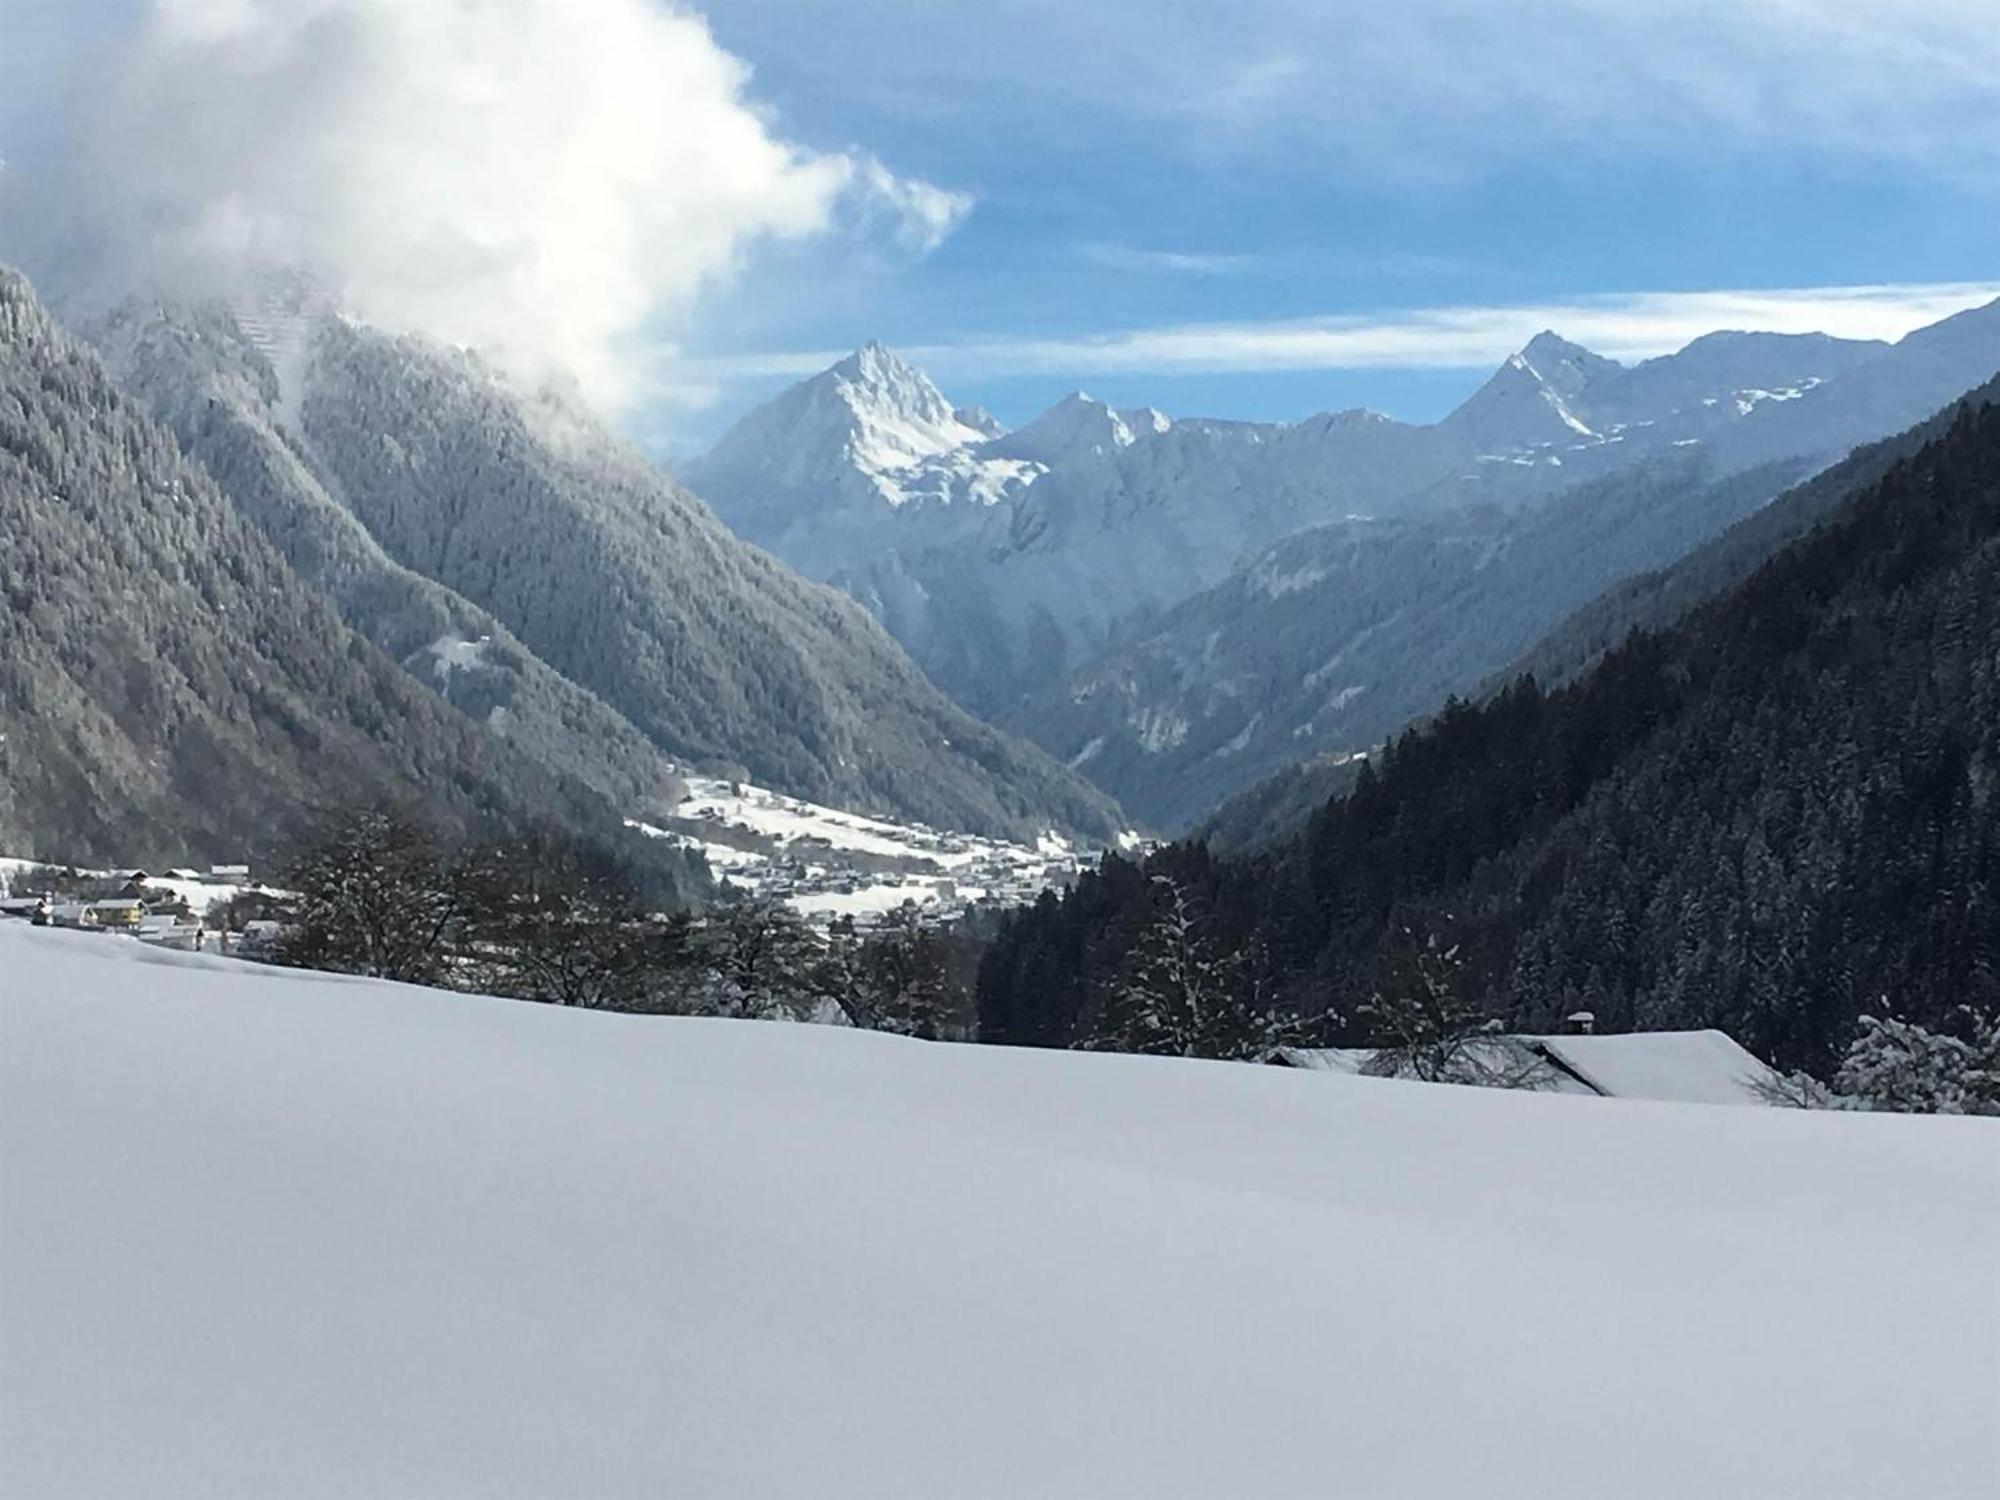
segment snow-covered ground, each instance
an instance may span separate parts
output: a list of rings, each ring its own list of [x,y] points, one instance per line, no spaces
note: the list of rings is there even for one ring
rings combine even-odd
[[[0,925],[0,1492],[30,1497],[383,1496],[1153,1500],[1312,1497],[1988,1498],[2000,1483],[1999,1131],[1992,1122],[1670,1105],[1453,1089],[1235,1065],[925,1044],[827,1028],[586,1014],[153,952],[105,938]]]
[[[865,921],[910,902],[936,916],[953,915],[985,900],[1013,904],[1032,900],[1042,889],[1070,881],[1085,862],[1097,857],[1051,833],[1034,847],[874,818],[817,805],[743,782],[690,775],[688,795],[663,825],[633,821],[631,826],[703,853],[718,876],[739,890],[787,904],[811,920],[847,915]]]

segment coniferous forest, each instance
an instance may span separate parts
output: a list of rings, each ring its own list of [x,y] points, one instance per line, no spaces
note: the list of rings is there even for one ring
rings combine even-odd
[[[1126,983],[1166,887],[1201,908],[1210,959],[1287,1012],[1321,1017],[1319,1041],[1367,1041],[1366,1003],[1413,950],[1442,943],[1457,952],[1459,986],[1483,1012],[1511,1026],[1549,1031],[1575,1010],[1591,1010],[1600,1029],[1720,1027],[1781,1066],[1829,1072],[1867,1013],[1949,1030],[1965,1006],[1990,1009],[2000,991],[2000,831],[1991,806],[2000,772],[2000,406],[1969,403],[1938,438],[1859,488],[1823,522],[1734,588],[1664,631],[1635,631],[1583,678],[1552,692],[1525,676],[1478,706],[1458,702],[1387,747],[1297,835],[1265,853],[1224,858],[1193,842],[1166,846],[1139,864],[1112,856],[1064,896],[1049,895],[1006,925],[982,965],[979,999],[982,1034],[994,1041],[1061,1046],[1083,1041]]]

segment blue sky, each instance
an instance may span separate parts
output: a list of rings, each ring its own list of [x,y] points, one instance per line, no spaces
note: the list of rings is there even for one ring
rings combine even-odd
[[[1183,413],[1283,419],[1358,404],[1419,420],[1439,415],[1544,322],[1621,358],[1662,351],[1714,326],[1769,326],[1888,336],[2000,290],[2000,35],[1991,0],[1105,0],[715,0],[690,8],[617,0],[0,0],[0,254],[55,282],[87,262],[111,280],[180,275],[234,258],[307,257],[369,317],[482,347],[513,343],[572,369],[644,440],[683,450],[818,361],[873,337],[917,353],[951,393],[1018,423],[1072,388]],[[94,257],[47,249],[58,222],[121,250]]]
[[[1995,157],[2000,58],[1990,5],[1843,5],[1404,4],[1435,31],[1389,24],[1390,6],[1329,4],[958,6],[871,0],[720,0],[709,13],[718,40],[756,67],[754,90],[801,139],[831,147],[859,140],[895,167],[972,195],[973,210],[933,255],[911,264],[848,264],[838,276],[802,248],[799,266],[745,283],[756,312],[732,304],[697,329],[699,349],[834,349],[869,334],[908,347],[1473,305],[1563,302],[1586,294],[1990,281],[2000,277]],[[1289,417],[1359,403],[1417,419],[1438,415],[1480,378],[1479,368],[1163,370],[988,373],[976,358],[946,372],[952,393],[1018,422],[1077,382],[1110,399],[1234,417]],[[1378,89],[1355,77],[1372,66],[1404,80]],[[1485,53],[1504,38],[1519,55],[1496,66]]]

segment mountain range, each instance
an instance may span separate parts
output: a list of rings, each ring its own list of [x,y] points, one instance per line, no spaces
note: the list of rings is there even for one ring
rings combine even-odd
[[[1199,919],[1205,973],[1241,972],[1307,1014],[1340,1013],[1332,1037],[1365,1030],[1366,1002],[1427,953],[1470,1009],[1529,1030],[1549,1030],[1581,1008],[1605,1031],[1720,1027],[1781,1066],[1829,1069],[1866,1015],[1898,1017],[1943,1031],[2000,1000],[1993,954],[2000,838],[1991,810],[2000,739],[2000,382],[1913,434],[1788,497],[1790,539],[1767,552],[1741,533],[1702,564],[1720,590],[1661,628],[1634,630],[1553,691],[1524,676],[1477,704],[1451,704],[1359,767],[1352,786],[1267,850],[1224,858],[1202,839],[1165,847],[1140,865],[1118,860],[1012,921],[981,970],[982,1020],[992,1040],[1066,1043],[1086,1024],[1168,881]],[[1666,605],[1659,581],[1623,594],[1636,619]]]
[[[5,731],[10,773],[0,832],[12,853],[128,859],[267,849],[320,801],[405,795],[517,821],[536,816],[606,830],[674,803],[682,767],[748,777],[815,800],[982,833],[1111,835],[1120,825],[1113,802],[1072,772],[951,705],[861,608],[736,539],[700,504],[615,438],[563,389],[523,392],[473,356],[378,332],[291,293],[197,306],[134,302],[83,326],[89,345],[60,329],[19,277],[7,272],[0,363],[10,401],[7,485],[15,602],[2,661],[17,680]]]
[[[956,699],[1088,774],[1146,825],[1179,829],[1286,762],[1361,751],[1450,692],[1469,690],[1602,589],[1629,574],[1664,565],[1856,446],[1911,425],[2000,369],[2000,304],[1963,314],[1890,343],[1718,331],[1670,355],[1625,367],[1549,333],[1538,335],[1444,420],[1422,427],[1355,410],[1284,425],[1180,419],[1071,396],[1014,434],[971,423],[921,372],[874,344],[753,411],[683,475],[743,535],[860,599]]]

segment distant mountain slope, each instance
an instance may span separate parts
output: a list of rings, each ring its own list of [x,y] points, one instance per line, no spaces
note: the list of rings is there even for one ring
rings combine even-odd
[[[542,662],[491,614],[392,559],[330,490],[325,467],[299,430],[274,359],[241,331],[238,317],[221,305],[188,308],[134,303],[86,329],[127,391],[139,397],[306,581],[326,593],[347,621],[468,717],[554,772],[580,780],[633,816],[655,816],[680,798],[683,786],[666,758],[628,720]],[[289,367],[283,374],[299,380],[313,324],[295,315],[281,331],[264,322],[258,330]]]
[[[0,848],[19,855],[143,862],[270,852],[322,802],[420,796],[446,821],[549,819],[608,834],[617,817],[587,787],[548,776],[423,689],[336,614],[140,407],[114,384],[96,356],[56,327],[20,277],[0,267],[0,595]]]
[[[473,359],[333,320],[322,326],[303,380],[300,427],[332,490],[394,562],[433,580],[500,620],[536,656],[622,714],[665,754],[697,768],[743,767],[757,781],[815,801],[981,832],[1030,836],[1052,826],[1101,837],[1119,826],[1111,800],[1031,746],[1014,742],[950,704],[864,611],[834,590],[804,582],[777,561],[733,537],[710,513],[558,392],[522,400]]]
[[[1456,706],[1400,740],[1293,839],[1256,858],[1220,859],[1194,845],[1162,851],[1150,868],[1178,876],[1216,917],[1213,940],[1259,956],[1272,983],[1313,1010],[1365,996],[1399,946],[1435,934],[1466,960],[1459,982],[1478,1003],[1530,1029],[1546,1029],[1571,1009],[1590,1009],[1604,1029],[1719,1027],[1784,1065],[1828,1066],[1866,1011],[1948,1029],[1957,1006],[2000,1006],[2000,822],[1990,814],[2000,766],[2000,406],[1968,403],[1926,447],[1852,490],[1811,530],[1668,632],[1631,636],[1572,685],[1548,694],[1523,681],[1481,706]],[[1114,971],[1146,886],[1115,867],[1013,923],[982,972],[982,1007],[1025,1035],[1060,1035],[1093,974]]]
[[[1793,424],[1776,452],[1738,451],[1736,432],[1871,369],[1886,346],[1825,338],[1723,333],[1628,369],[1549,334],[1538,336],[1446,421],[1420,428],[1357,410],[1284,425],[1175,419],[1071,397],[1017,433],[950,446],[939,419],[952,406],[920,373],[873,346],[752,413],[686,476],[728,522],[814,576],[832,579],[866,604],[959,701],[992,716],[1093,657],[1144,636],[1164,612],[1254,562],[1284,537],[1358,516],[1380,519],[1479,504],[1525,503],[1698,446],[1715,460],[1717,476],[1804,453],[1835,457],[1849,445],[1839,422]],[[922,421],[922,456],[890,461],[850,435],[874,428],[905,430]],[[1890,431],[1935,406],[1912,408]]]
[[[1799,472],[1797,465],[1714,480],[1704,459],[1692,452],[1576,488],[1536,507],[1474,507],[1323,527],[1288,538],[1246,569],[1175,607],[1142,639],[1114,650],[999,716],[998,721],[1089,773],[1146,826],[1178,832],[1245,787],[1293,761],[1362,751],[1510,661],[1561,616],[1622,577],[1686,549],[1754,507]]]
[[[1655,630],[1670,626],[1703,603],[1739,583],[1779,549],[1802,536],[1860,487],[1873,483],[1949,429],[1961,406],[2000,402],[2000,379],[1990,380],[1945,411],[1895,437],[1864,446],[1837,465],[1796,486],[1667,566],[1624,578],[1575,611],[1473,691],[1477,698],[1497,693],[1526,673],[1550,689],[1573,679],[1622,642],[1634,629]],[[1359,763],[1353,750],[1318,755],[1289,766],[1233,796],[1203,822],[1199,832],[1221,851],[1240,851],[1275,843],[1300,828],[1318,807],[1350,788]],[[1733,483],[1754,483],[1761,471],[1753,471]],[[1461,678],[1452,688],[1464,692],[1468,685]]]

